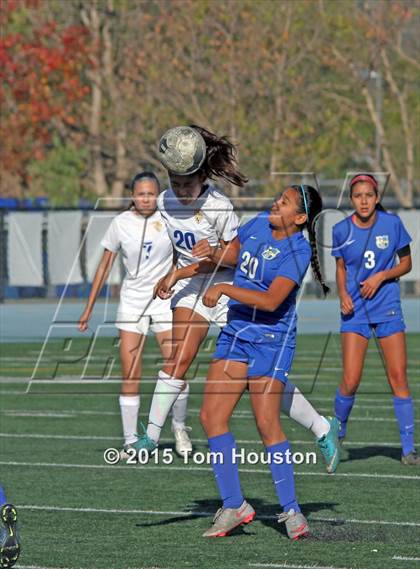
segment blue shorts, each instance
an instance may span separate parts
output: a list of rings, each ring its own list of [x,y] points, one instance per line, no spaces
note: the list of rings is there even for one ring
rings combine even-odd
[[[368,339],[371,339],[373,330],[374,330],[377,338],[381,338],[390,336],[399,332],[403,332],[406,329],[404,321],[401,317],[393,320],[385,322],[373,324],[366,324],[347,322],[342,321],[340,331],[342,333],[352,332],[363,336]]]
[[[295,350],[295,346],[281,346],[278,342],[272,343],[268,342],[256,343],[243,340],[235,336],[222,331],[218,338],[213,358],[218,359],[242,362],[248,364],[248,377],[271,377],[284,383],[286,383],[292,364]]]

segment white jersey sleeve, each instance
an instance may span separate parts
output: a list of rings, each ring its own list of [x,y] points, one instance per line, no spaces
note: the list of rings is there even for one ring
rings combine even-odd
[[[231,241],[237,236],[238,230],[239,221],[237,216],[233,209],[232,203],[228,202],[226,209],[221,215],[217,215],[215,221],[216,230],[218,234],[219,238],[227,242]]]
[[[101,246],[110,251],[115,253],[119,251],[121,244],[121,242],[118,227],[118,222],[116,216],[112,221],[107,230],[101,242]]]

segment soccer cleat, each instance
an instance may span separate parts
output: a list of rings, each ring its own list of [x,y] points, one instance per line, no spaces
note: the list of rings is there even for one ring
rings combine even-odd
[[[401,462],[403,465],[407,465],[420,466],[420,458],[415,450],[414,450],[406,455],[402,455],[401,458]]]
[[[0,519],[4,526],[0,531],[0,569],[7,569],[13,566],[16,562],[20,553],[20,541],[16,526],[17,518],[17,512],[15,507],[10,504],[5,504],[1,507],[0,514]]]
[[[124,460],[128,459],[134,455],[137,451],[133,445],[136,443],[127,443],[123,445],[123,448],[120,452],[120,457],[123,461]]]
[[[288,536],[291,540],[298,540],[310,536],[309,527],[306,519],[301,512],[296,512],[292,509],[288,512],[284,512],[278,515],[278,523],[285,523]]]
[[[255,518],[255,511],[250,504],[248,504],[245,500],[239,508],[219,508],[213,519],[213,525],[203,533],[203,537],[225,537],[237,527],[243,525],[250,523]]]
[[[175,441],[175,450],[179,456],[184,457],[192,453],[192,443],[189,436],[187,431],[191,431],[191,427],[172,427],[172,431],[174,435]]]
[[[336,470],[340,461],[340,447],[338,437],[340,424],[337,418],[327,417],[326,418],[330,425],[330,428],[327,434],[322,437],[317,439],[317,445],[322,454],[326,464],[326,469],[329,474],[333,474]]]
[[[136,452],[140,451],[140,450],[144,449],[150,452],[154,451],[158,446],[158,444],[148,436],[146,432],[141,436],[134,442],[124,446],[124,449],[129,446],[131,448],[136,450]]]

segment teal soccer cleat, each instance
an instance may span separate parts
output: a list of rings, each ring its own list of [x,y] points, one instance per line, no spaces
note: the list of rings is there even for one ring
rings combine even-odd
[[[123,449],[120,453],[120,458],[124,460],[131,458],[132,459],[139,455],[137,454],[143,450],[149,453],[156,449],[158,447],[157,443],[156,443],[145,434],[138,438],[135,442],[129,443],[124,445]]]
[[[0,510],[0,520],[4,527],[0,528],[0,569],[7,569],[13,567],[19,557],[20,551],[20,544],[19,537],[16,526],[17,520],[17,515],[16,508],[10,504],[4,504]]]
[[[158,444],[148,436],[146,432],[144,432],[144,434],[138,438],[135,442],[131,443],[129,446],[137,451],[139,451],[143,449],[149,451],[147,452],[151,452],[158,448]]]
[[[325,460],[327,473],[331,474],[335,472],[340,461],[340,446],[338,436],[340,424],[337,418],[327,417],[326,418],[330,425],[330,429],[327,434],[317,440],[317,445]]]

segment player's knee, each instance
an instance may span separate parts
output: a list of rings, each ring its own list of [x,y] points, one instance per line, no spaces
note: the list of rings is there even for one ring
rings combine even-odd
[[[262,439],[263,439],[263,442],[271,437],[274,429],[272,428],[274,427],[272,419],[266,416],[260,416],[262,417],[257,417],[256,421],[258,430]]]
[[[359,385],[359,381],[358,378],[354,378],[346,376],[344,379],[341,383],[339,387],[339,389],[340,393],[344,396],[350,396],[354,395],[357,391]]]
[[[172,376],[178,378],[182,378],[188,370],[191,364],[195,357],[196,353],[191,353],[187,351],[183,351],[177,353],[176,357],[166,363],[164,370]]]
[[[214,415],[205,408],[202,408],[200,412],[200,420],[201,424],[206,432],[213,426],[214,416]]]
[[[229,430],[229,415],[224,413],[217,412],[214,408],[207,408],[203,407],[200,412],[200,421],[208,437],[212,437],[226,432]]]
[[[398,397],[409,397],[410,395],[405,370],[398,370],[389,374],[389,381],[394,395]]]

